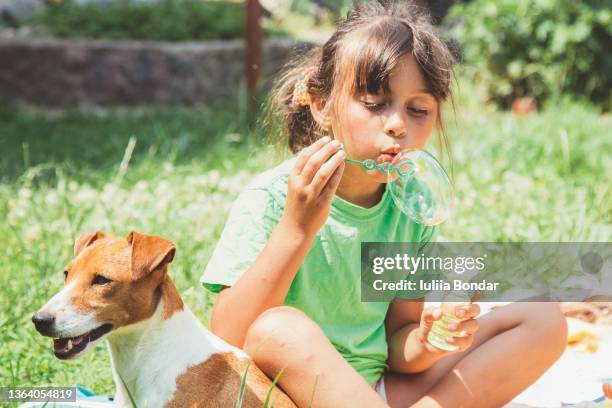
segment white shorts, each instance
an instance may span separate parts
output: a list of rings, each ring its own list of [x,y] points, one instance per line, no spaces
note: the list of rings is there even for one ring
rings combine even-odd
[[[383,401],[387,402],[387,398],[386,394],[384,378],[384,373],[376,383],[374,387],[375,390],[383,400]]]

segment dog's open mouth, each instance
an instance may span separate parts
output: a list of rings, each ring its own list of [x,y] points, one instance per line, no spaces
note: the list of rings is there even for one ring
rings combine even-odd
[[[112,324],[104,324],[94,329],[77,337],[65,338],[58,338],[53,340],[54,346],[54,353],[57,358],[64,360],[72,358],[84,350],[90,342],[93,342],[111,331],[113,326]]]

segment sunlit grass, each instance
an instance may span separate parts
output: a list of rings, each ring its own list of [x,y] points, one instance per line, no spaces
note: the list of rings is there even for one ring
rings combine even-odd
[[[70,385],[78,382],[100,393],[112,393],[113,387],[106,347],[99,347],[75,362],[65,363],[54,359],[50,340],[36,334],[30,321],[31,314],[62,286],[62,266],[70,260],[73,241],[81,232],[101,229],[123,237],[132,229],[162,235],[176,242],[178,250],[170,271],[187,304],[206,325],[212,300],[197,282],[216,243],[233,199],[254,174],[278,162],[272,152],[238,141],[247,139],[233,109],[203,110],[154,110],[139,114],[112,112],[107,114],[75,113],[53,118],[5,109],[0,114],[0,240],[4,252],[0,262],[0,376],[4,385]],[[441,228],[441,240],[490,241],[608,241],[612,235],[611,220],[612,151],[610,133],[610,118],[587,106],[566,103],[522,119],[473,104],[462,104],[458,110],[457,121],[449,123],[449,133],[454,153],[454,179],[458,197],[456,216]],[[124,154],[132,137],[136,144],[131,155]]]

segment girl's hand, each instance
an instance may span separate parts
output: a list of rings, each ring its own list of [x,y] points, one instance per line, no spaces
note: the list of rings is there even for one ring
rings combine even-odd
[[[282,221],[301,232],[310,236],[314,236],[327,220],[333,197],[343,174],[345,153],[340,148],[340,143],[326,136],[318,140],[299,154],[288,181],[288,193]]]
[[[456,317],[464,320],[449,323],[448,330],[458,333],[454,336],[446,339],[447,343],[458,347],[458,350],[450,351],[440,349],[428,342],[427,338],[434,322],[442,318],[443,314],[441,308],[430,307],[424,310],[421,317],[421,321],[419,329],[419,338],[428,350],[434,354],[443,355],[451,354],[463,351],[469,348],[473,341],[473,335],[478,329],[478,322],[476,319],[480,312],[480,307],[474,303],[456,305],[453,310]]]

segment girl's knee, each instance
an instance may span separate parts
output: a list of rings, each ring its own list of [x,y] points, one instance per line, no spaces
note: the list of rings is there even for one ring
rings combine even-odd
[[[290,349],[294,351],[301,348],[299,344],[310,340],[312,337],[322,333],[321,329],[303,312],[295,308],[287,306],[279,306],[267,310],[263,313],[252,323],[247,332],[245,343],[245,349],[254,359],[263,358],[267,355],[277,355],[284,349]]]

